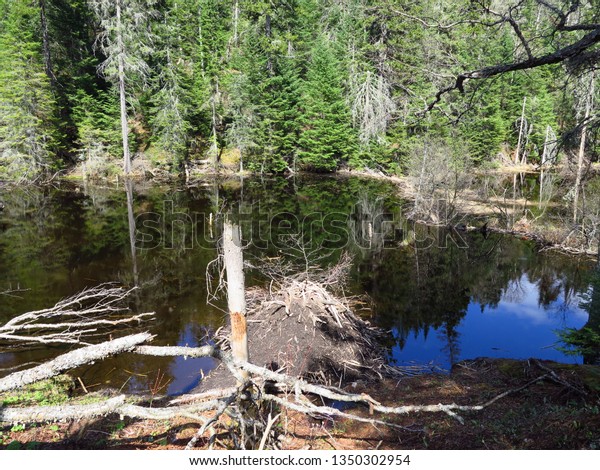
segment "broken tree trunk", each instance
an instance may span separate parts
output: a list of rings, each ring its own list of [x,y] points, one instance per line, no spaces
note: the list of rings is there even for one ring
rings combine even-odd
[[[248,347],[246,313],[245,288],[245,284],[243,266],[243,256],[241,244],[241,239],[239,226],[226,219],[224,223],[223,238],[223,254],[227,280],[227,292],[228,306],[231,322],[231,346],[233,357],[240,361],[248,362]]]

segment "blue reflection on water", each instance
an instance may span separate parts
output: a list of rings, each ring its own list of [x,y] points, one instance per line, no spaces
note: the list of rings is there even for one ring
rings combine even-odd
[[[555,348],[558,339],[555,331],[567,328],[581,329],[588,321],[588,313],[579,307],[580,298],[576,297],[567,301],[562,294],[547,307],[539,304],[539,288],[524,275],[518,283],[511,283],[504,293],[500,302],[495,307],[483,306],[475,301],[470,303],[465,316],[452,335],[443,327],[431,330],[426,335],[422,330],[417,335],[408,337],[403,348],[397,344],[392,348],[391,362],[398,365],[421,364],[430,364],[449,371],[452,364],[460,360],[482,357],[525,359],[532,357],[560,362],[582,364],[582,356],[568,356]],[[399,338],[398,329],[394,327],[393,332],[395,338]]]
[[[212,358],[186,358],[179,356],[174,358],[170,366],[173,380],[169,385],[167,392],[168,395],[177,395],[187,393],[194,389],[199,383],[203,374],[205,375],[216,366],[216,361]],[[200,346],[197,340],[198,336],[195,325],[188,324],[181,333],[177,346],[183,346],[196,347]]]

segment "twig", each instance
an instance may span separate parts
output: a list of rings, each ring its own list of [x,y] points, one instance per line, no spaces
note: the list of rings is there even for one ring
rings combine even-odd
[[[264,450],[267,441],[272,427],[279,418],[281,414],[277,414],[275,417],[271,417],[271,414],[269,413],[266,427],[261,440],[258,450]]]

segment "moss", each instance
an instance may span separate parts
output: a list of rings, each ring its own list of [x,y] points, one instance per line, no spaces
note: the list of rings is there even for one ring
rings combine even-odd
[[[498,370],[507,376],[513,378],[517,379],[521,379],[526,377],[526,368],[524,365],[523,361],[506,359],[501,359],[503,360],[498,360],[497,364]]]
[[[0,403],[5,406],[20,406],[43,405],[56,405],[64,403],[69,399],[75,386],[74,380],[69,375],[59,375],[59,376],[32,384],[26,386],[14,391],[7,392],[0,394]]]

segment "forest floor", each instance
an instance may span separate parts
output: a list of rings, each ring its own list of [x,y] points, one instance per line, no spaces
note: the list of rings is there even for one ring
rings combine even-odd
[[[482,358],[457,364],[449,374],[421,375],[396,381],[387,380],[374,384],[350,384],[349,391],[367,393],[383,404],[393,406],[415,404],[451,404],[472,405],[481,404],[501,394],[510,392],[480,411],[460,412],[465,424],[444,413],[422,413],[399,416],[371,416],[402,427],[376,426],[340,418],[306,416],[295,412],[283,412],[276,427],[283,449],[576,449],[600,449],[600,367],[568,365],[533,360],[525,361]],[[52,423],[34,426],[21,424],[0,428],[0,449],[183,449],[197,431],[199,424],[183,419],[169,421],[121,420],[117,415],[106,418],[67,423]],[[357,408],[344,411],[369,418],[368,408]],[[206,443],[200,439],[196,449],[206,448]],[[545,379],[531,383],[543,375]]]

